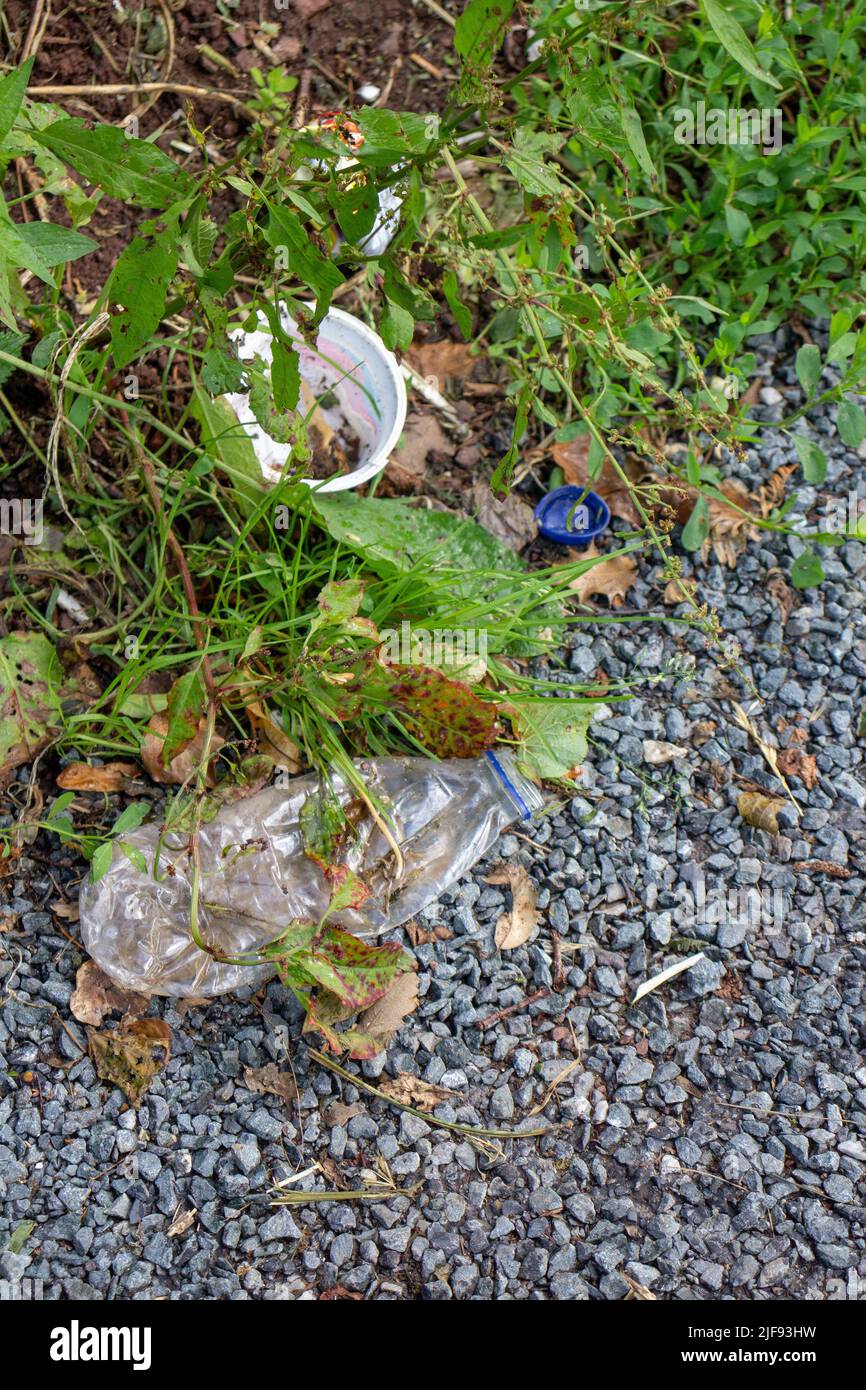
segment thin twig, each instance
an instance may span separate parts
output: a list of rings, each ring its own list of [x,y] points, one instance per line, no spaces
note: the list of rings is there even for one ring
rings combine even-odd
[[[515,1003],[497,1011],[481,1021],[478,1026],[483,1030],[540,1000],[549,996],[551,992],[550,988],[545,987]]]
[[[480,1128],[443,1120],[397,1099],[344,1068],[325,1054],[311,1048],[309,1055],[319,1063],[342,1077],[351,1084],[366,1091],[390,1105],[414,1115],[425,1122],[472,1137],[488,1138],[517,1139],[542,1136],[550,1132],[556,1126],[518,1131]]]

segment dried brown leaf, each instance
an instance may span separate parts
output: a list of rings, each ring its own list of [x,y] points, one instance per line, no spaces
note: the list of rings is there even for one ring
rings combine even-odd
[[[497,498],[486,481],[479,479],[473,490],[472,499],[478,522],[482,526],[511,550],[519,551],[535,538],[538,529],[531,506],[514,492],[503,499]]]
[[[584,435],[566,443],[553,444],[551,454],[555,462],[562,470],[566,482],[583,487],[588,487],[605,501],[613,514],[634,525],[643,525],[642,520],[627,486],[620,477],[609,458],[605,457],[601,470],[593,479],[589,478],[588,457],[590,441],[589,435]],[[628,459],[620,465],[628,480],[635,485],[646,474],[643,466],[634,459]]]
[[[170,1055],[171,1033],[167,1026],[159,1019],[142,1019],[114,1032],[96,1032],[93,1028],[88,1029],[89,1048],[100,1079],[120,1087],[133,1105],[137,1107],[152,1079],[167,1065]],[[160,1025],[152,1028],[141,1025]]]
[[[128,780],[141,774],[137,764],[122,762],[110,763],[100,767],[95,767],[83,762],[75,762],[66,766],[58,776],[56,780],[59,787],[65,790],[73,790],[103,792],[115,792],[123,789]]]
[[[799,778],[808,789],[814,788],[818,780],[818,770],[816,757],[797,747],[790,747],[780,751],[777,755],[778,767],[785,776],[794,776]]]
[[[288,1104],[295,1100],[298,1094],[296,1085],[290,1073],[281,1071],[274,1063],[269,1063],[261,1068],[253,1068],[246,1066],[244,1070],[244,1084],[250,1091],[260,1094],[271,1094],[279,1096]]]
[[[638,575],[637,566],[630,555],[618,555],[609,557],[577,577],[568,586],[577,596],[580,602],[585,602],[594,595],[600,595],[607,598],[612,608],[620,606]],[[587,559],[599,553],[592,543],[583,553]]]
[[[76,987],[70,999],[70,1010],[78,1022],[99,1027],[107,1014],[115,1012],[122,1014],[131,1020],[144,1014],[150,1001],[148,996],[120,988],[111,979],[93,960],[85,962],[79,969],[76,976]]]
[[[744,792],[738,797],[737,806],[739,814],[748,824],[774,835],[780,834],[777,818],[778,813],[785,804],[783,799],[756,792]]]
[[[176,1216],[167,1229],[166,1234],[169,1239],[176,1237],[185,1233],[193,1224],[197,1215],[197,1208],[192,1208]]]
[[[501,865],[486,880],[489,884],[504,883],[510,887],[512,898],[511,912],[500,915],[495,931],[495,945],[501,950],[513,949],[525,943],[537,924],[540,916],[536,906],[537,892],[525,868],[520,865]]]
[[[422,1110],[431,1111],[438,1105],[453,1098],[453,1093],[444,1088],[428,1082],[417,1076],[402,1072],[393,1077],[387,1077],[379,1083],[378,1089],[394,1100]]]
[[[336,1100],[328,1105],[324,1113],[326,1122],[330,1126],[344,1126],[352,1118],[363,1112],[363,1106],[357,1103],[349,1104]]]
[[[436,389],[443,393],[447,378],[462,382],[467,380],[480,361],[478,355],[472,356],[470,344],[448,340],[413,344],[407,355],[408,365],[426,380],[435,379]]]
[[[643,753],[644,761],[651,765],[663,765],[677,758],[687,757],[688,749],[669,742],[652,740],[643,740]]]
[[[247,711],[258,745],[260,752],[271,758],[274,764],[292,774],[300,772],[302,764],[299,748],[276,721],[272,719],[266,708],[257,700],[247,704]]]
[[[396,977],[386,993],[361,1014],[358,1025],[359,1030],[385,1043],[416,1008],[418,1003],[418,980],[415,971],[409,971]]]
[[[206,722],[204,717],[200,722],[198,731],[190,743],[170,761],[167,768],[163,766],[162,751],[168,729],[168,718],[160,713],[151,718],[141,746],[140,756],[147,773],[156,782],[166,784],[182,784],[194,776],[202,756],[204,745]],[[213,733],[210,743],[211,764],[225,741],[220,735]],[[211,765],[208,771],[208,785],[213,786],[215,779]]]

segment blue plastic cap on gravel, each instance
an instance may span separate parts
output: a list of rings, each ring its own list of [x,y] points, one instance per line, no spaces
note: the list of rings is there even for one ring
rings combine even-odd
[[[611,517],[610,509],[601,497],[593,492],[586,492],[577,485],[565,484],[551,491],[536,506],[534,516],[542,535],[553,542],[564,545],[581,547],[587,545],[607,528]]]

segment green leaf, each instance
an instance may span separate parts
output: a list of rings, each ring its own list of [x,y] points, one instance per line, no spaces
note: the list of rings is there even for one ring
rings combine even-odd
[[[823,567],[819,558],[813,551],[807,549],[801,552],[794,561],[791,571],[791,582],[796,588],[805,589],[816,587],[822,582],[825,577]]]
[[[196,668],[177,679],[168,692],[167,712],[168,726],[162,750],[162,765],[167,768],[173,757],[189,744],[196,735],[200,721],[205,712],[207,699],[199,669]]]
[[[827,468],[827,459],[821,448],[811,440],[801,435],[795,435],[794,440],[796,451],[802,467],[805,480],[811,484],[819,484],[823,482],[826,476]]]
[[[190,177],[171,159],[150,142],[128,137],[120,127],[101,124],[88,129],[79,117],[56,122],[42,131],[32,131],[32,139],[52,152],[89,182],[97,185],[113,198],[142,208],[161,209],[182,201],[189,195],[191,187]]]
[[[46,284],[53,286],[54,280],[51,269],[36,247],[22,237],[20,225],[7,220],[0,219],[0,259],[5,259],[8,265],[16,269],[24,268],[29,270]]]
[[[164,315],[168,288],[177,266],[178,249],[175,236],[170,230],[151,240],[138,237],[125,249],[114,268],[107,289],[109,303],[122,305],[122,312],[112,314],[110,329],[113,357],[117,367],[122,368],[137,357],[150,340]]]
[[[797,377],[800,384],[807,396],[812,394],[820,378],[822,367],[820,350],[813,344],[805,344],[798,351],[795,364]]]
[[[147,876],[149,872],[147,861],[141,850],[123,839],[117,842],[124,855],[140,874]]]
[[[109,871],[113,858],[113,844],[111,840],[105,840],[96,847],[90,859],[90,882],[97,882]]]
[[[0,82],[0,146],[5,141],[19,113],[35,58],[30,56],[21,66],[5,75]]]
[[[407,952],[397,942],[374,946],[336,927],[327,927],[320,943],[303,962],[305,969],[326,989],[355,1011],[367,1008],[386,993],[397,976],[412,970],[413,964]]]
[[[421,744],[441,758],[476,758],[493,746],[499,733],[497,707],[493,702],[484,700],[463,682],[451,679],[432,666],[397,666],[388,667],[389,683],[389,702],[399,710],[402,720]]]
[[[513,147],[505,159],[506,166],[524,190],[534,196],[557,196],[564,190],[555,166],[545,162],[544,155],[559,149],[562,143],[561,137],[545,132],[534,130],[527,126],[521,126],[515,131]]]
[[[839,405],[837,411],[837,427],[838,433],[843,442],[850,448],[857,449],[866,437],[866,413],[861,407],[850,401],[844,399]]]
[[[339,194],[335,201],[335,211],[340,228],[348,242],[357,244],[363,241],[373,229],[378,211],[378,194],[372,178],[359,178],[356,173],[354,182],[344,191]]]
[[[139,827],[152,808],[149,802],[134,802],[127,806],[113,824],[110,833],[114,836],[126,833]]]
[[[385,346],[390,350],[398,349],[404,351],[411,345],[414,335],[414,320],[411,312],[388,300],[379,321],[379,333]]]
[[[734,60],[750,75],[778,89],[781,85],[771,74],[761,67],[755,49],[739,22],[731,15],[719,0],[703,0],[703,6],[706,17],[718,40]]]
[[[726,225],[731,240],[735,246],[742,246],[751,228],[751,223],[747,214],[741,210],[727,203],[724,210]]]
[[[16,230],[19,237],[40,256],[45,265],[51,268],[79,258],[98,248],[98,242],[74,230],[41,221],[35,221],[17,225]]]
[[[282,340],[274,336],[272,342],[272,356],[270,377],[275,409],[279,412],[294,411],[298,404],[300,389],[300,359],[297,350],[290,342]]]
[[[314,293],[316,300],[315,323],[320,322],[327,312],[334,292],[344,281],[344,277],[330,258],[322,254],[295,212],[289,208],[268,203],[269,217],[265,232],[270,247],[285,254],[289,271]]]
[[[7,1247],[10,1253],[19,1254],[38,1223],[32,1220],[26,1220],[18,1223],[11,1235]],[[30,59],[27,66],[34,60]]]
[[[445,298],[464,339],[469,340],[472,335],[472,316],[470,310],[460,298],[457,276],[453,271],[448,271],[443,279],[442,286]]]
[[[515,0],[469,0],[456,22],[454,33],[454,47],[469,68],[476,72],[489,70],[494,55],[503,39],[508,20],[514,7]]]
[[[640,117],[633,106],[622,106],[621,115],[623,130],[631,150],[643,171],[649,176],[653,178],[657,177],[657,171],[648,150]]]
[[[208,391],[215,396],[230,392],[241,392],[244,388],[244,376],[243,365],[233,352],[231,345],[226,341],[221,345],[214,345],[207,349],[202,357],[201,380]]]
[[[521,742],[518,764],[527,775],[545,779],[558,779],[566,776],[585,759],[587,751],[586,732],[596,706],[595,702],[573,699],[544,698],[515,700],[506,711],[512,719]]]
[[[62,666],[50,642],[40,633],[14,632],[0,639],[0,782],[10,770],[30,761],[47,745],[62,726],[61,696],[64,692]]]
[[[699,550],[708,536],[710,521],[708,500],[702,495],[697,498],[692,511],[683,528],[681,540],[685,549],[693,552]]]

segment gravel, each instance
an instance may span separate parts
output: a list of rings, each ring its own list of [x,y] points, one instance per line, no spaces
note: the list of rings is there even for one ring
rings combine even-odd
[[[788,777],[802,814],[781,813],[778,837],[744,823],[735,804],[744,787],[778,788],[757,744],[734,722],[730,701],[749,702],[695,633],[671,621],[654,628],[578,624],[567,650],[538,669],[567,686],[594,676],[643,678],[631,703],[607,707],[571,803],[503,839],[491,858],[422,915],[421,925],[447,927],[451,938],[417,946],[421,1007],[380,1056],[351,1070],[368,1080],[408,1072],[449,1090],[436,1116],[469,1125],[518,1127],[544,1100],[545,1137],[480,1143],[393,1109],[313,1063],[295,1001],[279,983],[181,1014],[165,1000],[151,1006],[173,1029],[172,1059],[134,1112],[120,1092],[99,1083],[67,1004],[81,955],[47,909],[78,870],[54,845],[52,866],[24,856],[2,884],[8,928],[0,955],[0,1262],[3,1278],[40,1280],[46,1298],[315,1299],[327,1291],[373,1299],[624,1299],[637,1282],[660,1299],[811,1299],[857,1297],[866,1280],[866,1074],[863,975],[866,962],[866,742],[858,736],[866,673],[866,546],[855,541],[823,552],[828,579],[819,589],[791,592],[787,616],[776,599],[802,542],[762,532],[731,570],[678,553],[741,647],[740,662],[768,701],[752,715],[771,748],[799,747],[817,758],[815,786]],[[526,867],[539,890],[540,926],[526,947],[499,954],[492,933],[508,896],[485,881],[498,858]],[[829,458],[826,484],[805,493],[812,526],[829,517],[862,473],[862,460],[831,432],[832,407],[812,417]],[[799,402],[787,333],[756,343],[766,385],[756,408],[775,420]],[[360,1186],[372,1176],[394,1185],[384,1201],[273,1205],[276,1185],[302,1173],[290,1191]],[[795,458],[789,439],[771,430],[731,475],[766,477]],[[293,1104],[248,1090],[243,1070],[275,1062],[294,1071],[300,1098]],[[629,1002],[643,979],[701,949],[704,959],[634,1007]],[[628,600],[637,608],[660,610],[660,569],[648,562]],[[671,740],[688,751],[672,765],[644,764],[644,740]],[[562,980],[556,976],[552,931],[563,939]],[[338,1099],[356,1113],[329,1118],[328,1103]],[[488,1029],[483,1018],[518,1006]]]

